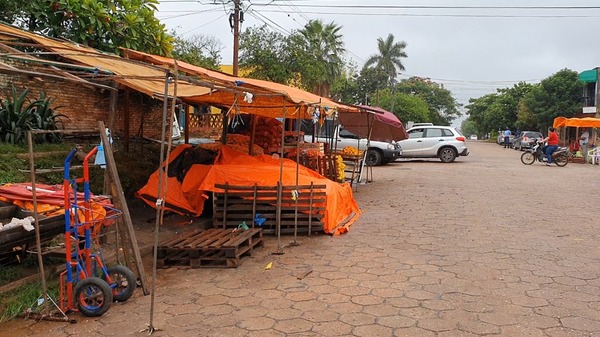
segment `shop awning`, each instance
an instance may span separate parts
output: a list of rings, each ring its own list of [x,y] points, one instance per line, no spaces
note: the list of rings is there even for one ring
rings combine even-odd
[[[369,138],[369,127],[372,126],[370,138],[372,140],[385,142],[398,141],[408,138],[404,125],[393,113],[378,107],[364,106],[359,106],[364,110],[360,113],[340,113],[339,116],[340,121],[344,128],[356,135],[366,138]]]
[[[554,119],[553,126],[554,128],[563,127],[581,127],[600,128],[600,118],[575,118],[557,117]]]
[[[111,74],[110,78],[123,85],[153,97],[161,97],[164,93],[165,72],[158,67],[123,58],[113,54],[104,53],[89,47],[72,42],[53,39],[8,25],[0,23],[0,35],[27,39],[39,44],[41,48],[51,51],[64,58],[89,67],[101,74]],[[179,82],[176,95],[182,98],[201,95],[211,92],[210,88]],[[169,86],[170,94],[173,95],[173,86]],[[11,54],[3,56],[10,58]]]
[[[594,69],[586,70],[580,73],[578,77],[579,80],[583,82],[588,82],[588,83],[597,81],[598,75],[597,68]]]
[[[238,77],[204,68],[181,61],[177,61],[178,70],[208,80],[218,81],[239,87],[243,91],[244,87],[256,94],[249,100],[237,92],[216,90],[210,93],[190,98],[190,100],[199,104],[230,107],[234,106],[238,107],[238,112],[247,113],[268,117],[277,118],[285,117],[290,118],[310,119],[315,107],[320,107],[322,112],[329,114],[336,110],[342,112],[359,112],[358,108],[328,99],[298,88],[279,83],[249,78]],[[175,67],[175,59],[164,57],[127,49],[121,49],[128,58],[147,62],[165,67]]]

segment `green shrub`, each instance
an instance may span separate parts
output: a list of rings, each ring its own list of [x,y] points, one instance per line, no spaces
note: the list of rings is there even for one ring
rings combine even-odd
[[[52,106],[54,100],[47,97],[45,92],[41,92],[39,98],[32,100],[28,98],[29,90],[27,88],[19,92],[13,84],[10,89],[6,91],[4,97],[0,102],[0,141],[12,144],[21,144],[26,142],[26,133],[30,130],[57,130],[63,126],[61,118],[66,116],[61,114],[57,114],[55,110]],[[61,137],[59,134],[40,134],[35,136],[35,141],[39,143],[46,142],[55,142],[60,141]]]

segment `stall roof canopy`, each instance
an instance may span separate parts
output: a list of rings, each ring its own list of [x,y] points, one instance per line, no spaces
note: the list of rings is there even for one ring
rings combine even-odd
[[[583,127],[600,128],[600,118],[575,118],[557,117],[554,119],[553,126],[554,128],[563,127]]]
[[[165,72],[158,67],[131,60],[128,60],[112,54],[103,53],[92,48],[70,42],[48,38],[41,35],[29,32],[16,27],[0,23],[0,42],[12,40],[16,38],[33,41],[41,48],[48,50],[61,57],[90,67],[98,72],[100,77],[106,74],[110,74],[109,78],[123,85],[148,95],[161,97],[164,93]],[[179,83],[177,89],[177,97],[188,97],[202,95],[210,92],[210,88],[184,83]],[[16,55],[0,54],[10,59]],[[169,94],[173,94],[172,85]]]
[[[587,70],[586,70],[580,73],[578,77],[580,81],[585,82],[596,82],[598,77],[597,68],[593,68],[595,69]]]
[[[397,116],[390,112],[381,108],[366,106],[360,106],[364,111],[358,114],[354,113],[340,113],[339,116],[340,121],[344,128],[359,136],[373,140],[385,142],[398,141],[408,138],[406,131],[402,123]]]
[[[286,118],[295,118],[310,119],[315,107],[321,108],[325,113],[334,111],[349,112],[358,112],[360,108],[336,102],[331,100],[288,85],[262,80],[238,77],[204,68],[180,61],[176,61],[178,70],[210,80],[220,81],[248,89],[255,93],[250,102],[242,95],[229,91],[217,91],[192,98],[196,103],[228,107],[237,106],[240,112],[255,114],[270,117],[281,117],[285,114]],[[175,60],[168,58],[132,50],[124,49],[124,53],[127,57],[171,68],[175,66]]]

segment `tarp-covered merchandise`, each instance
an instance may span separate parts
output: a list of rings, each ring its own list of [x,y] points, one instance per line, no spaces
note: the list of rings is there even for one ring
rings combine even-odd
[[[170,174],[163,176],[167,183],[167,194],[164,199],[165,208],[181,214],[200,216],[204,208],[204,201],[209,198],[207,193],[216,191],[215,184],[245,185],[276,186],[280,178],[280,159],[275,159],[268,155],[250,156],[223,145],[213,165],[203,164],[194,164],[185,169],[185,175],[172,173],[171,165],[192,146],[188,145],[181,145],[176,148],[162,165],[161,169],[168,161]],[[305,185],[326,185],[327,202],[324,217],[324,232],[332,234],[341,234],[347,232],[348,228],[356,221],[360,213],[357,203],[354,199],[351,186],[347,183],[342,184],[329,180],[316,172],[300,165],[298,169],[298,185]],[[151,206],[155,207],[158,191],[158,183],[159,170],[153,173],[144,187],[135,194]],[[296,184],[297,163],[286,158],[283,162],[283,172],[281,183],[285,186],[292,186]]]

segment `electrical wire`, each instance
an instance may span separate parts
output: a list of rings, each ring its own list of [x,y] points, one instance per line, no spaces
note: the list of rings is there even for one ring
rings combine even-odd
[[[225,17],[228,14],[224,14],[215,19],[205,23],[187,31],[182,33],[182,35],[186,35],[198,29],[208,25]]]
[[[217,8],[216,10],[215,8],[211,9],[198,11],[191,11],[193,12],[187,11],[186,10],[184,14],[180,14],[176,15],[162,17],[158,16],[156,17],[160,20],[167,20],[188,16],[200,14],[205,14],[205,13],[218,11],[221,10]],[[161,13],[165,13],[169,12],[174,13],[178,12],[180,13],[185,11],[160,11],[158,12]]]
[[[600,15],[507,15],[502,15],[492,14],[488,15],[482,14],[420,14],[398,13],[384,12],[386,13],[376,13],[354,12],[332,12],[310,11],[303,11],[307,14],[326,15],[349,16],[381,16],[404,17],[443,17],[466,18],[548,18],[552,19],[563,18],[599,18]],[[284,13],[282,11],[275,9],[266,9],[262,12]]]
[[[308,4],[283,4],[283,3],[278,6],[288,7],[287,6],[314,8],[326,8],[359,9],[462,9],[460,10],[469,9],[490,9],[495,10],[499,9],[508,10],[579,10],[600,9],[600,6],[443,6],[421,5],[340,5]],[[267,4],[255,2],[254,6],[267,6],[272,3]]]

